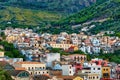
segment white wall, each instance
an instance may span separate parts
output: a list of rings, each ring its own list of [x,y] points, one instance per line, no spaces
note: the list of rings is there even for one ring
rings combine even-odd
[[[46,56],[46,63],[47,61],[46,66],[48,67],[52,67],[52,62],[56,60],[56,61],[60,61],[60,53],[48,53]]]
[[[72,75],[70,76],[74,75],[74,67],[73,69],[72,65],[62,65],[62,75]]]

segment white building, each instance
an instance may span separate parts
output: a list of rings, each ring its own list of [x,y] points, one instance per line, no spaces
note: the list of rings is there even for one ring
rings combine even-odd
[[[91,41],[94,47],[95,46],[100,46],[100,40],[96,38],[93,38]]]
[[[99,78],[103,77],[102,76],[102,69],[101,65],[97,65],[94,63],[90,64],[89,63],[89,67],[91,67],[91,73],[94,73],[99,74]]]
[[[100,53],[100,47],[92,47],[93,54],[94,53]]]
[[[74,67],[73,69],[72,65],[62,65],[62,75],[64,75],[73,76],[74,74]]]
[[[45,62],[46,60],[46,65],[47,67],[51,67],[52,68],[53,67],[52,64],[53,61],[60,61],[60,53],[48,53],[50,54],[46,54],[46,58]]]
[[[76,35],[75,33],[71,35],[71,38],[72,44],[77,45],[78,45],[78,38],[77,33]]]
[[[33,62],[23,61],[25,62],[21,61],[23,62],[18,62],[14,63],[14,67],[17,69],[23,68],[24,69],[30,73],[32,75],[37,75],[48,74],[49,73],[46,69],[46,65],[43,63],[37,62]]]
[[[80,50],[86,53],[92,54],[92,51],[91,46],[83,46],[79,48],[81,49]]]

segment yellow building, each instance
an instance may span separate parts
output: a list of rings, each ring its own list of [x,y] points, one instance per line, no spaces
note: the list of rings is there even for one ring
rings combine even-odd
[[[71,46],[70,48],[69,46],[68,52],[72,52],[77,51],[79,50],[78,46]]]
[[[6,40],[11,43],[14,41],[19,39],[19,35],[10,35],[12,36],[8,36],[7,35]]]
[[[72,46],[75,46],[72,44],[62,44],[50,43],[50,46],[54,48],[60,48],[66,50]]]
[[[110,67],[106,66],[104,67],[102,67],[102,78],[110,78],[111,71]]]
[[[74,51],[80,50],[79,49],[76,45],[74,48]]]
[[[99,74],[95,73],[90,73],[90,70],[85,70],[81,72],[80,70],[77,74],[77,76],[81,76],[79,77],[83,78],[83,80],[100,80]]]
[[[0,51],[0,57],[4,57],[4,52]]]
[[[72,80],[83,80],[83,78],[79,77],[77,77]]]
[[[15,68],[25,68],[25,70],[29,72],[31,75],[36,75],[49,74],[49,73],[46,69],[46,65],[44,63],[36,62],[31,62],[26,61],[22,62],[16,62],[14,65]]]
[[[99,75],[100,74],[92,73],[81,73],[80,76],[81,77],[85,78],[84,79],[84,80],[88,79],[86,80],[100,80]]]
[[[0,49],[4,49],[5,48],[1,45],[0,44]]]

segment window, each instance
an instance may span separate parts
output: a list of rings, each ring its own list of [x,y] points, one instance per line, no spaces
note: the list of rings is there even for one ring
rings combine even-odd
[[[77,64],[77,66],[80,66],[80,64]]]
[[[33,70],[33,67],[32,68]]]
[[[92,77],[91,78],[92,80]]]
[[[97,80],[99,78],[97,75]]]
[[[45,69],[44,66],[43,69]]]
[[[71,70],[70,73],[71,75]]]
[[[95,70],[95,68],[92,69]]]
[[[86,57],[84,57],[84,60],[86,60]]]
[[[83,57],[81,57],[81,62],[83,59]]]
[[[74,67],[74,65],[71,66]]]
[[[40,68],[41,70],[41,67]]]
[[[28,70],[30,70],[30,67],[28,67]]]
[[[97,69],[100,70],[100,68]]]
[[[108,71],[108,69],[105,70]]]
[[[77,60],[78,62],[80,59],[78,55]]]
[[[88,78],[91,79],[91,77]]]
[[[32,76],[32,71],[31,74]]]
[[[104,72],[103,77],[108,78],[109,76],[109,74],[108,73],[105,73]]]
[[[74,57],[74,60],[76,60],[76,57]]]
[[[92,79],[92,77],[89,78]]]
[[[105,69],[104,70],[105,72]]]
[[[44,72],[43,73],[44,75]]]
[[[80,68],[77,68],[77,70],[80,70]]]

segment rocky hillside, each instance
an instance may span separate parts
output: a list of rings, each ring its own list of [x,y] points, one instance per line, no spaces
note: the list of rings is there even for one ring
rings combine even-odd
[[[27,27],[31,26],[29,27],[36,26],[44,26],[46,29],[46,24],[50,26],[50,24],[55,22],[61,19],[61,18],[65,18],[66,16],[66,15],[70,14],[71,15],[73,13],[77,12],[86,7],[91,6],[94,2],[94,4],[96,3],[100,3],[103,1],[101,0],[102,1],[96,0],[0,0],[0,27],[4,27],[3,28],[7,26],[20,27]],[[9,22],[12,24],[10,25],[6,24]]]
[[[62,15],[58,13],[46,11],[36,10],[30,9],[26,9],[17,7],[7,6],[0,6],[0,28],[5,28],[6,26],[19,27],[23,28],[27,27],[42,26],[46,25],[46,23],[50,23],[61,19]]]
[[[59,25],[62,27],[68,27],[68,25],[71,29],[71,26],[76,25],[82,25],[78,27],[80,28],[76,30],[78,31],[74,30],[76,31],[74,32],[79,32],[81,28],[92,25],[94,25],[96,26],[88,30],[89,32],[94,33],[94,34],[99,32],[102,31],[108,30],[118,32],[120,31],[120,0],[110,0],[108,1],[107,1],[103,3],[98,5],[99,4],[96,4],[90,7],[86,8],[82,10],[78,13],[72,15],[64,19],[61,20],[56,24]]]
[[[26,8],[39,9],[50,11],[56,11],[63,12],[68,14],[72,13],[77,12],[85,7],[87,7],[94,3],[96,3],[96,0],[0,0],[1,3],[6,5],[17,6]]]

